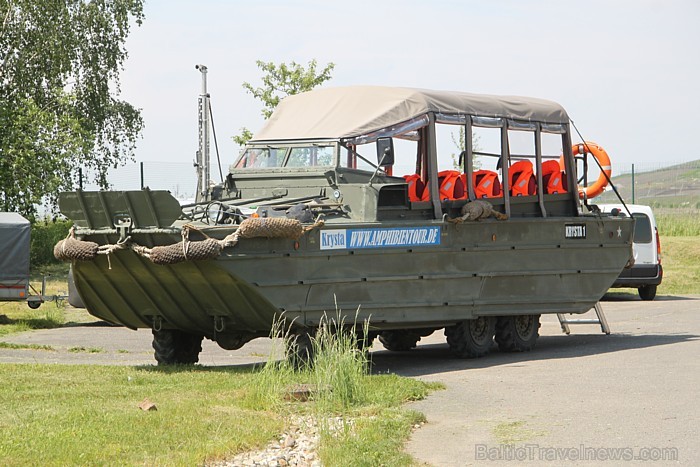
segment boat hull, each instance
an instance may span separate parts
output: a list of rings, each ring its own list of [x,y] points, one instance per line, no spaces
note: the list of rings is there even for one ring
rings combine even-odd
[[[593,307],[615,280],[630,258],[633,221],[629,219],[593,216],[564,217],[454,223],[441,222],[330,224],[307,233],[299,240],[260,238],[241,239],[237,245],[224,249],[218,259],[157,266],[131,250],[119,251],[92,261],[74,263],[75,284],[89,312],[100,318],[134,328],[159,327],[181,329],[214,338],[219,333],[241,333],[251,337],[268,335],[275,319],[282,315],[300,326],[317,326],[323,315],[340,313],[348,319],[368,319],[375,329],[438,328],[475,317],[557,313],[583,313]],[[430,244],[389,245],[372,243],[326,247],[329,232],[406,230],[427,229],[439,236]],[[144,233],[132,236],[133,242],[148,245],[177,243],[178,235]],[[213,228],[207,235],[222,238],[230,232]],[[567,238],[573,226],[585,235]]]

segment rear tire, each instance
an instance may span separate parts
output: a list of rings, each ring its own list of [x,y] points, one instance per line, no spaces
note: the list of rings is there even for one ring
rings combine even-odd
[[[314,356],[314,348],[312,332],[304,330],[297,333],[289,335],[286,339],[286,349],[287,359],[295,369],[300,370],[313,366]]]
[[[639,295],[642,300],[649,301],[654,299],[656,295],[657,289],[657,285],[644,285],[646,286],[639,287],[638,290]]]
[[[386,349],[390,351],[408,351],[416,347],[421,338],[419,334],[413,331],[407,330],[395,330],[391,331],[384,331],[379,334],[379,340]]]
[[[359,329],[355,331],[356,346],[358,350],[365,352],[369,352],[372,346],[375,339],[379,334],[377,331],[369,331],[366,336],[363,329]]]
[[[453,354],[459,358],[477,358],[488,354],[493,344],[493,340],[495,332],[496,321],[496,317],[480,317],[475,319],[460,322],[456,325],[445,328],[445,334],[448,343]]]
[[[193,334],[178,330],[171,330],[167,330],[153,331],[153,340],[154,356],[159,365],[194,364],[199,361],[199,355],[202,349],[201,344],[204,336]]]
[[[495,339],[498,345],[500,351],[509,352],[523,352],[532,350],[535,346],[539,336],[538,331],[540,327],[540,315],[519,315],[515,316],[499,317],[497,321]]]

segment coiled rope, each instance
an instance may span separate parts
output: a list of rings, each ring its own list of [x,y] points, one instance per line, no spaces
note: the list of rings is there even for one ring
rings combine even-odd
[[[240,239],[261,238],[286,238],[294,240],[298,240],[306,233],[325,224],[323,220],[317,219],[313,225],[304,226],[297,219],[281,218],[248,218],[239,225],[237,230],[220,240],[209,237],[205,232],[190,224],[184,225],[182,229],[182,241],[174,244],[149,248],[133,243],[130,236],[114,244],[99,245],[94,242],[75,239],[75,231],[72,227],[67,237],[56,244],[54,248],[54,256],[60,261],[88,261],[93,260],[99,255],[106,255],[111,270],[110,255],[120,250],[130,249],[158,265],[174,264],[186,261],[196,261],[213,259],[219,256],[224,249],[235,246]],[[188,238],[193,230],[205,237],[203,241],[192,241]]]

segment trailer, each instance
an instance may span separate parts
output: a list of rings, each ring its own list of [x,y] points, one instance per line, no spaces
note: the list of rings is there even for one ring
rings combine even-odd
[[[10,212],[0,212],[0,302],[9,301],[26,301],[28,306],[33,309],[37,309],[46,301],[64,299],[63,295],[46,296],[46,277],[42,277],[42,284],[40,292],[35,290],[30,283],[30,252],[31,230],[30,222],[18,213]]]

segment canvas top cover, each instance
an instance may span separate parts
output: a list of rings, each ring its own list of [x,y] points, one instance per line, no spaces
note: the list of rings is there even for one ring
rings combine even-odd
[[[5,212],[0,212],[0,282],[27,280],[29,276],[30,250],[30,222],[17,213]]]
[[[287,97],[282,100],[266,124],[253,138],[250,142],[352,138],[393,126],[431,112],[449,115],[467,115],[483,117],[498,117],[521,121],[554,124],[566,124],[569,120],[566,111],[558,104],[547,100],[514,96],[500,96],[396,87],[368,86],[323,88]]]

